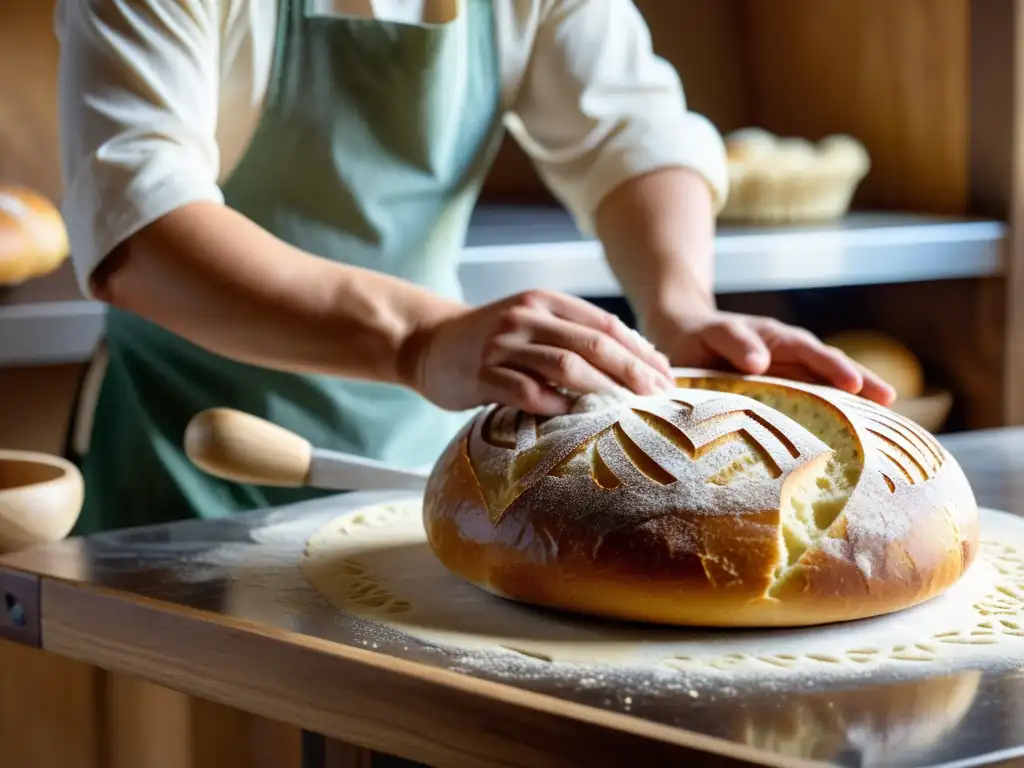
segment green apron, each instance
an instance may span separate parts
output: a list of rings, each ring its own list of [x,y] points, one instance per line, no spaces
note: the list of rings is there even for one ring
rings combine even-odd
[[[460,296],[457,272],[459,254],[482,180],[500,141],[502,106],[490,0],[464,0],[458,19],[444,25],[420,26],[374,20],[308,15],[303,0],[280,0],[275,58],[262,117],[249,148],[223,188],[227,204],[287,242],[318,256],[404,278],[450,298]],[[324,492],[307,489],[262,488],[220,481],[195,468],[182,451],[182,436],[190,417],[207,407],[225,406],[256,414],[297,432],[317,445],[407,466],[430,464],[468,416],[443,411],[402,387],[312,375],[284,374],[234,362],[210,353],[130,313],[112,309],[107,324],[107,363],[83,468],[88,493],[76,534],[193,517],[220,517],[239,511],[296,502]],[[339,357],[344,354],[345,338],[338,338]]]

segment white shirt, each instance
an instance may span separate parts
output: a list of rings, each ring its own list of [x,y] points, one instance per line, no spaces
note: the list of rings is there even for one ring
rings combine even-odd
[[[246,150],[260,116],[270,74],[276,31],[277,0],[58,0],[56,30],[61,43],[59,79],[60,142],[66,191],[62,205],[79,282],[87,293],[90,273],[117,245],[148,224],[185,204],[202,201],[224,203],[220,188]],[[493,0],[505,125],[535,163],[545,183],[574,216],[582,231],[592,233],[592,214],[605,195],[627,179],[662,167],[689,167],[706,177],[720,209],[728,192],[723,140],[709,120],[687,110],[682,87],[672,66],[654,55],[647,26],[631,0]],[[354,15],[417,24],[440,24],[453,20],[461,0],[307,0],[309,13]]]

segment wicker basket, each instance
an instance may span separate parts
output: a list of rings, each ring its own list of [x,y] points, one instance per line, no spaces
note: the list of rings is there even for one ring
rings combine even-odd
[[[780,224],[831,220],[844,216],[848,211],[856,188],[870,168],[869,156],[861,143],[848,136],[830,136],[815,144],[802,139],[780,138],[759,129],[747,129],[730,135],[726,140],[729,164],[730,192],[719,218],[724,221]]]

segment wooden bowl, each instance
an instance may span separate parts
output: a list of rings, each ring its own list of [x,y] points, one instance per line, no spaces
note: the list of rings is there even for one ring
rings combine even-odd
[[[0,450],[0,554],[42,544],[56,542],[66,537],[78,520],[84,499],[84,483],[80,472],[73,464],[61,458],[47,454],[22,451]]]
[[[929,431],[935,433],[942,428],[950,412],[953,402],[952,394],[946,391],[932,390],[919,397],[899,399],[891,406],[892,410],[910,419]]]

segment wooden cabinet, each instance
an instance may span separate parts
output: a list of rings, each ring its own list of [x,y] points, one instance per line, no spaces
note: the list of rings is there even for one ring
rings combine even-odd
[[[53,22],[54,0],[36,0],[32,2],[9,2],[0,2],[0,183],[29,185],[53,199],[58,199],[63,191],[57,147],[57,108],[56,95],[58,48]]]
[[[53,765],[68,768],[106,768],[100,760],[100,734],[97,713],[98,693],[102,672],[85,664],[61,658],[45,652],[0,641],[0,667],[3,671],[3,682],[0,686],[0,740],[3,744],[4,764],[21,768],[46,768]]]

